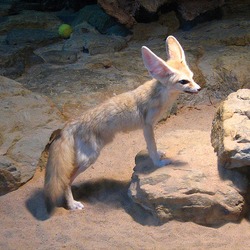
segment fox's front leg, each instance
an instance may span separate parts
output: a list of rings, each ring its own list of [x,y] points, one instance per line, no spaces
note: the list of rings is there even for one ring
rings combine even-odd
[[[161,167],[167,165],[171,163],[171,161],[167,159],[161,159],[161,158],[164,154],[161,152],[157,152],[157,148],[154,135],[153,126],[150,124],[145,124],[143,130],[145,139],[147,146],[147,150],[148,148],[149,155],[155,166]]]

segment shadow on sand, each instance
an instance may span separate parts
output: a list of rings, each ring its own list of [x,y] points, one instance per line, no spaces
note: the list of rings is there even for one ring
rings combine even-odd
[[[49,217],[49,216],[46,209],[45,204],[43,191],[40,189],[36,191],[26,200],[26,206],[29,211],[33,216],[35,218],[38,220],[43,221],[47,220]]]
[[[81,184],[73,186],[72,187],[73,194],[75,199],[88,203],[92,204],[99,203],[103,203],[114,208],[120,209],[121,208],[133,218],[134,220],[142,225],[156,225],[158,224],[156,220],[150,213],[145,210],[140,206],[134,203],[128,195],[128,189],[131,182],[125,182],[109,179],[99,179],[97,180],[91,181]],[[27,199],[26,204],[27,208],[35,219],[42,221],[48,220],[50,216],[49,216],[46,210],[44,199],[44,195],[42,190],[38,190],[33,193],[33,195]]]

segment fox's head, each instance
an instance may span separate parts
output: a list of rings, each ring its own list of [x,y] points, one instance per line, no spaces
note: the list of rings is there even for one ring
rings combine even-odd
[[[164,85],[165,85],[172,90],[183,92],[192,93],[197,93],[201,88],[193,79],[193,72],[189,68],[186,62],[185,57],[184,51],[179,43],[175,37],[169,36],[166,40],[166,50],[168,58],[166,62],[153,53],[151,50],[144,46],[142,48],[142,56],[145,66],[148,70],[151,76],[159,81]]]

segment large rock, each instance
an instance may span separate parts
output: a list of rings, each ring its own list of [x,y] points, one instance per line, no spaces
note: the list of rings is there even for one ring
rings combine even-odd
[[[215,151],[216,151],[219,159],[223,166],[230,169],[235,169],[244,168],[249,174],[250,166],[250,89],[241,89],[234,93],[230,94],[226,100],[221,104],[216,113],[213,123],[212,131],[211,136],[211,141]]]
[[[197,18],[198,18],[197,23],[204,20],[210,20],[214,17],[215,18],[221,15],[219,9],[224,3],[224,0],[199,0],[201,1],[193,0],[180,0],[176,1],[170,0],[153,0],[155,1],[147,0],[130,1],[110,0],[98,0],[98,2],[107,13],[117,19],[123,24],[130,28],[135,24],[135,18],[137,22],[141,19],[149,23],[150,16],[156,19],[160,12],[164,17],[169,15],[168,11],[175,9],[176,12],[178,12],[178,15],[183,21],[188,23],[181,26],[191,26],[195,25],[190,22]],[[148,18],[144,15],[148,13]]]
[[[126,39],[122,38],[123,37],[105,35],[92,33],[86,33],[82,35],[74,35],[69,39],[65,42],[65,44],[64,49],[67,50],[76,52],[80,53],[87,52],[91,55],[102,54],[119,51],[126,47],[127,43]]]
[[[62,22],[54,14],[50,13],[40,12],[36,11],[32,11],[26,10],[28,11],[24,11],[17,15],[11,15],[5,18],[1,23],[0,30],[0,34],[3,34],[12,30],[13,29],[41,29],[49,31],[57,31],[58,28]]]
[[[191,221],[202,225],[211,226],[219,225],[228,222],[238,222],[244,215],[244,211],[245,202],[242,194],[246,193],[248,181],[242,174],[238,173],[233,174],[228,172],[222,174],[218,171],[216,158],[213,154],[209,139],[209,132],[205,132],[196,130],[177,130],[159,140],[158,144],[160,148],[165,149],[169,146],[169,150],[168,154],[174,162],[172,164],[161,168],[154,168],[151,161],[146,153],[142,152],[136,156],[136,165],[129,190],[129,194],[133,201],[150,211],[160,224],[173,220],[184,221]],[[197,138],[196,142],[191,138]],[[191,140],[194,143],[190,144]]]
[[[111,16],[116,18],[120,23],[125,25],[126,27],[130,28],[135,24],[135,20],[133,16],[131,14],[132,10],[130,10],[131,6],[130,5],[127,1],[122,1],[98,0],[98,2],[102,7],[105,11],[105,12]],[[136,3],[134,3],[135,7],[133,8],[136,8]]]
[[[120,24],[112,17],[103,11],[99,5],[88,5],[81,9],[78,13],[78,14],[75,19],[72,23],[73,26],[75,26],[83,22],[83,21],[87,22],[102,34],[126,36],[130,33],[128,29],[124,26]],[[116,27],[115,29],[113,28]]]
[[[29,52],[29,50],[23,46],[18,46],[0,45],[0,55],[1,53],[0,62],[0,75],[11,77],[15,77],[19,76],[24,72],[25,68],[25,54]]]
[[[170,0],[157,0],[153,1],[149,0],[138,0],[139,4],[148,11],[151,12],[157,12],[157,11],[161,6],[165,4],[165,5],[170,4],[174,1]]]
[[[0,128],[0,195],[16,189],[21,185],[25,183],[32,178],[36,170],[39,159],[49,140],[50,134],[56,129],[62,125],[63,120],[60,114],[53,104],[46,98],[38,94],[33,93],[22,87],[19,83],[4,77],[0,77],[0,115],[1,119]]]
[[[250,44],[250,33],[249,35],[250,28],[249,26],[250,22],[248,19],[243,17],[244,18],[227,19],[217,20],[195,28],[189,32],[183,32],[183,37],[186,41],[187,44],[189,40],[196,42],[194,43],[199,46],[203,45],[206,47],[214,45],[219,46],[219,45],[228,46],[236,46],[240,47],[242,46],[246,46]]]
[[[204,0],[200,1],[194,0],[179,0],[178,3],[179,3],[178,7],[180,7],[178,9],[182,16],[185,20],[189,21],[194,19],[200,15],[206,12],[216,9],[224,4],[224,0]]]
[[[59,36],[57,32],[47,31],[48,30],[34,29],[14,29],[7,33],[6,39],[6,43],[9,45],[23,45],[25,44],[30,46],[31,47],[35,47],[38,45],[44,45],[52,43],[59,40]]]

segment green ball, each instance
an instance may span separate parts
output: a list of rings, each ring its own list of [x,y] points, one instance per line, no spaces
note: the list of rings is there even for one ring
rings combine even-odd
[[[66,24],[62,24],[62,26],[61,24],[58,30],[60,36],[64,38],[69,38],[71,34],[73,31],[72,27],[70,25]]]

